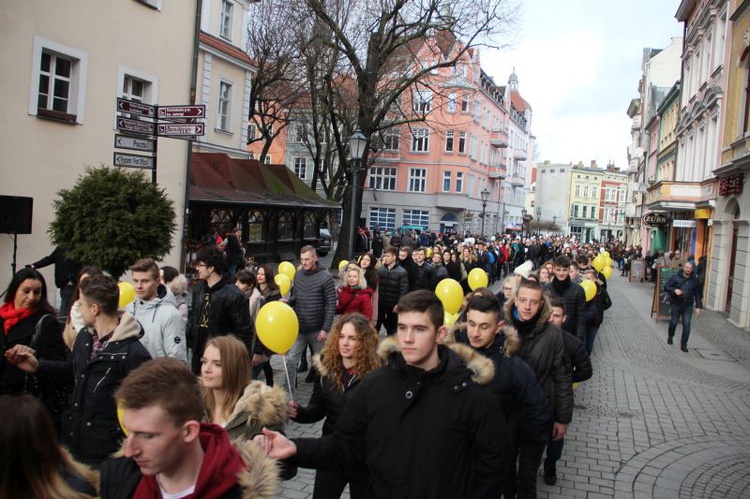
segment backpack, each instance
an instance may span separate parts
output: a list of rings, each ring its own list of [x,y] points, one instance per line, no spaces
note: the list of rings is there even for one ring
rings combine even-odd
[[[489,252],[488,250],[488,256],[489,262],[491,265],[495,263],[496,259],[496,255],[495,255],[494,251],[490,250]]]

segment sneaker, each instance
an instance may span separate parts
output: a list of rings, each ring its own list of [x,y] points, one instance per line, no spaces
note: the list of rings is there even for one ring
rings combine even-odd
[[[673,338],[672,336],[668,336],[667,342],[670,346],[671,345],[673,344]]]
[[[556,484],[557,479],[556,468],[554,464],[544,464],[544,481],[546,484],[551,486]]]
[[[681,350],[682,352],[686,352],[687,353],[689,351],[687,347],[687,346],[682,345],[684,346],[681,346]]]

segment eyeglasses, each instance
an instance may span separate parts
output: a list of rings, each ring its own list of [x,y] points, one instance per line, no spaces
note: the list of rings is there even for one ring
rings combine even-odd
[[[199,268],[202,267],[206,268],[208,267],[207,264],[203,263],[198,263],[194,265],[195,268]]]

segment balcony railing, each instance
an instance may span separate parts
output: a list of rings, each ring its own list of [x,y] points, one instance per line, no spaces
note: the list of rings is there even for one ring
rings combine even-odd
[[[528,157],[527,151],[524,149],[517,148],[515,149],[514,150],[514,158],[517,160],[522,161],[527,159]]]
[[[525,182],[523,178],[516,175],[513,175],[508,178],[509,183],[515,186],[523,186]]]
[[[504,180],[507,176],[507,166],[505,163],[498,161],[494,162],[490,162],[489,174],[489,178],[493,180]]]
[[[506,148],[509,146],[508,135],[507,130],[501,129],[493,129],[491,133],[490,140],[490,144],[495,147]]]

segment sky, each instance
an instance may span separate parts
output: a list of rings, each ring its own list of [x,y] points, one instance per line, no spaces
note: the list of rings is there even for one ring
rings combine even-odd
[[[638,96],[638,83],[641,76],[641,61],[644,48],[663,48],[669,45],[673,37],[681,37],[683,25],[674,18],[680,0],[522,0],[519,15],[519,28],[513,39],[498,40],[498,44],[512,43],[510,48],[480,50],[482,68],[500,85],[505,85],[514,68],[519,80],[519,91],[533,110],[531,132],[536,138],[536,162],[571,163],[583,162],[587,166],[593,159],[602,167],[613,161],[618,168],[626,171],[631,119],[626,115],[630,101]]]

